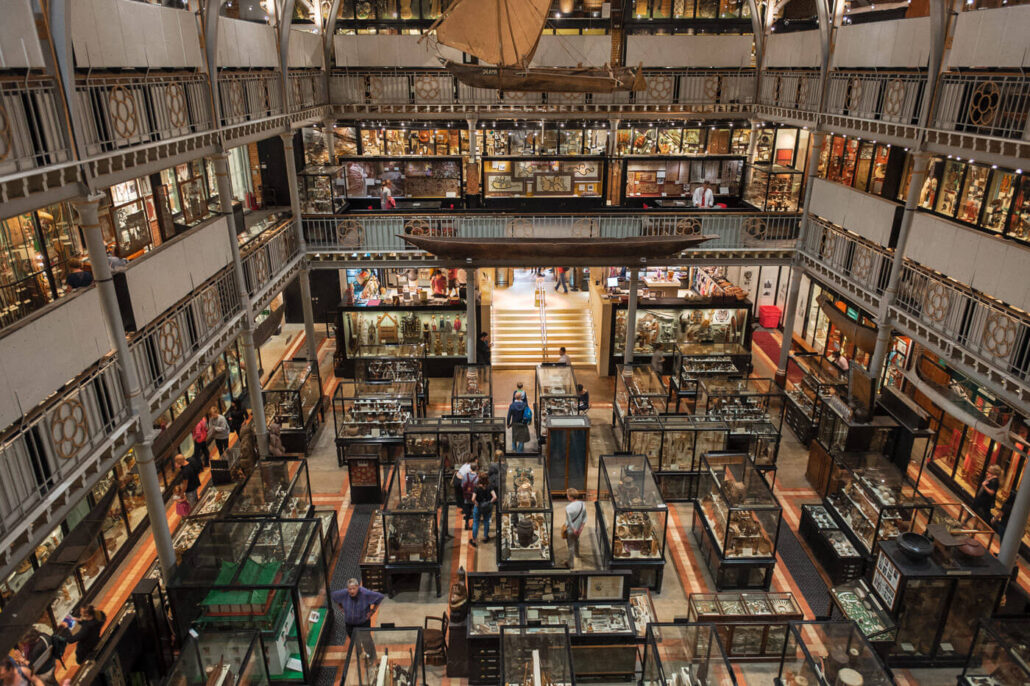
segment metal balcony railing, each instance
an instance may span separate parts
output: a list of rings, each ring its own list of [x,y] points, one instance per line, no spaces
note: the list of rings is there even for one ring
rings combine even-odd
[[[449,213],[445,215],[363,215],[332,217],[307,216],[302,220],[305,239],[311,249],[370,252],[419,252],[400,238],[399,234],[407,234],[472,238],[564,237],[579,238],[619,238],[702,234],[719,236],[698,246],[697,251],[731,250],[794,249],[798,235],[799,215],[751,213],[708,213],[649,214],[503,215],[492,214],[468,215]]]
[[[493,106],[539,104],[575,105],[664,104],[687,105],[731,105],[752,103],[756,76],[755,69],[723,70],[691,70],[659,69],[645,70],[647,87],[645,91],[589,94],[577,93],[553,93],[501,92],[490,89],[474,88],[461,83],[444,69],[341,69],[331,75],[331,99],[335,105],[488,105]]]
[[[760,104],[815,113],[819,104],[819,70],[781,69],[770,69],[764,71],[761,79],[758,100]]]
[[[923,325],[961,348],[968,354],[984,361],[993,367],[1024,382],[1030,382],[1030,316],[1003,305],[974,290],[951,281],[943,276],[912,264],[906,264],[901,273],[897,297],[893,307],[917,320]]]
[[[290,90],[291,106],[292,111],[298,111],[328,103],[325,74],[320,70],[291,70],[288,75],[288,82]]]
[[[0,446],[0,522],[4,533],[24,521],[28,514],[88,461],[96,458],[97,452],[116,430],[130,421],[131,417],[120,383],[118,367],[113,357],[101,364],[96,370],[56,397],[37,415],[16,428]]]
[[[926,73],[878,72],[853,72],[835,71],[829,75],[825,112],[853,117],[913,125],[918,122],[926,80]]]
[[[892,252],[878,245],[868,242],[853,234],[815,217],[811,217],[802,251],[834,273],[845,278],[858,288],[878,296],[883,294],[888,284],[893,258]]]
[[[248,294],[252,298],[293,260],[299,254],[298,249],[297,236],[294,223],[291,221],[284,224],[266,237],[263,237],[257,246],[247,249],[241,257],[245,283]]]
[[[944,130],[1013,139],[1030,140],[1030,128],[1027,123],[1030,112],[1030,76],[1024,73],[1003,73],[989,72],[979,73],[958,72],[942,74],[931,127]]]
[[[0,176],[69,161],[72,157],[65,122],[63,105],[54,83],[48,79],[24,77],[0,81],[0,137]]]
[[[228,126],[284,114],[282,86],[279,73],[274,71],[248,72],[220,71],[218,79],[219,100],[221,109],[221,126]]]
[[[75,132],[84,142],[86,154],[91,155],[141,144],[174,138],[211,129],[208,80],[204,74],[187,73],[168,75],[85,77],[76,82],[77,111]]]
[[[233,267],[229,266],[193,291],[193,295],[138,332],[129,343],[129,351],[146,396],[150,394],[172,379],[190,363],[191,356],[224,328],[242,309]]]

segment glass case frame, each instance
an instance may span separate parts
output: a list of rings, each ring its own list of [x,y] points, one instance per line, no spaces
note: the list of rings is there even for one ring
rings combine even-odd
[[[710,624],[688,623],[654,623],[648,624],[643,657],[641,686],[667,686],[675,684],[687,684],[691,686],[736,686],[737,682],[734,670],[730,664],[725,648],[714,626]]]
[[[492,391],[492,367],[488,365],[467,365],[457,364],[454,369],[451,398],[451,410],[450,415],[455,417],[488,418],[492,417],[494,413],[494,405]]]
[[[737,343],[711,344],[682,343],[675,346],[672,371],[669,379],[670,404],[675,402],[673,411],[680,412],[681,403],[686,399],[689,412],[696,412],[696,400],[699,380],[710,377],[721,378],[730,378],[742,376],[751,368],[751,354],[744,346]]]
[[[786,390],[786,409],[785,420],[791,427],[801,444],[807,445],[813,437],[823,405],[818,399],[824,396],[846,394],[847,380],[845,372],[823,355],[813,352],[795,352],[790,353],[789,361],[794,363],[804,373],[801,382]]]
[[[998,618],[981,622],[968,660],[958,680],[959,686],[1005,686],[1009,684],[1024,685],[1030,683],[1030,657],[1026,647],[1030,642],[1030,623],[1024,618]]]
[[[356,627],[351,638],[341,686],[375,686],[385,684],[396,686],[416,686],[427,683],[423,653],[423,629],[419,627],[391,627]],[[399,652],[403,655],[401,661],[394,661],[391,657]],[[385,676],[378,673],[384,666],[390,670]],[[403,659],[405,649],[408,655]]]
[[[501,626],[500,631],[500,649],[501,679],[499,683],[503,686],[531,686],[535,684],[553,686],[575,686],[569,628],[565,626]]]
[[[445,497],[442,472],[438,460],[433,458],[405,458],[397,462],[391,474],[382,514],[385,540],[385,560],[388,579],[387,588],[393,590],[389,578],[393,570],[434,573],[438,597],[440,593],[440,573],[446,523],[442,521],[441,506]]]
[[[881,656],[886,655],[886,649],[896,640],[897,626],[893,619],[869,586],[865,578],[856,578],[830,588],[830,618],[842,617],[855,623],[865,637],[874,647]]]
[[[690,501],[696,497],[697,483],[701,473],[700,457],[707,452],[727,450],[731,431],[729,425],[713,417],[690,415],[661,415],[656,417],[631,417],[626,421],[625,430],[629,437],[623,441],[630,453],[646,455],[656,476],[662,495],[666,502]]]
[[[895,539],[902,532],[923,530],[932,517],[934,504],[906,480],[904,476],[883,455],[874,452],[854,453],[835,453],[831,454],[832,464],[822,502],[861,554],[868,559],[876,553],[877,547],[882,541]]]
[[[616,368],[615,391],[612,422],[620,449],[629,450],[625,442],[629,438],[626,432],[626,422],[628,418],[643,416],[653,417],[666,413],[668,409],[668,392],[662,379],[649,364],[633,364],[629,365],[617,364]]]
[[[179,640],[185,640],[192,628],[202,634],[206,630],[255,630],[261,633],[270,676],[273,681],[311,683],[314,678],[314,668],[332,631],[334,616],[329,600],[328,569],[318,519],[216,519],[209,522],[197,542],[188,552],[168,582],[167,591]]]
[[[842,621],[804,621],[789,623],[785,649],[776,683],[788,686],[804,683],[814,686],[832,686],[843,683],[856,683],[865,686],[893,686],[894,680],[875,651],[854,623]],[[843,670],[850,670],[841,678]]]
[[[553,535],[553,510],[546,463],[542,455],[527,456],[507,455],[500,462],[497,525],[497,537],[496,554],[498,569],[537,569],[555,565]],[[532,530],[528,532],[527,543],[523,546],[518,526],[524,518],[532,523]]]
[[[307,361],[283,360],[275,367],[261,389],[267,423],[280,423],[282,441],[286,452],[307,454],[320,423],[324,419],[322,389],[322,383],[318,366]]]
[[[425,345],[421,343],[399,343],[394,345],[379,344],[358,346],[354,354],[354,379],[360,379],[368,384],[396,382],[415,382],[418,401],[416,408],[418,417],[425,416],[427,410],[429,390],[424,371]]]
[[[660,592],[665,561],[665,551],[668,523],[668,508],[662,497],[647,457],[643,455],[602,455],[599,461],[597,500],[595,504],[595,529],[599,550],[608,567],[614,569],[630,569],[633,573],[632,584]]]
[[[798,532],[807,543],[833,583],[840,584],[862,576],[866,567],[866,559],[853,544],[848,536],[840,530],[838,523],[823,504],[802,504],[801,509],[801,516]]]
[[[714,623],[728,658],[737,661],[763,661],[781,658],[784,648],[788,622],[804,619],[804,614],[791,592],[724,592],[720,593],[692,593],[688,598],[688,622]]]
[[[255,632],[207,631],[195,638],[190,637],[176,659],[168,675],[163,682],[165,686],[205,686],[209,683],[229,683],[241,686],[264,686],[270,683],[265,661],[263,644],[260,634]],[[227,664],[225,651],[229,652]]]
[[[423,417],[411,421],[404,426],[404,454],[408,457],[436,457],[447,475],[471,458],[478,458],[481,469],[487,469],[498,460],[498,453],[503,455],[505,446],[505,420],[499,417],[481,418],[447,417]]]
[[[415,417],[417,404],[415,383],[408,381],[394,381],[387,383],[366,383],[356,380],[340,382],[333,395],[333,415],[337,444],[351,439],[364,441],[382,439],[392,442],[402,442],[405,425]]]
[[[776,547],[782,519],[782,509],[768,484],[746,455],[737,453],[724,453],[701,456],[703,478],[699,484],[692,529],[704,559],[719,591],[730,588],[752,588],[769,589],[776,560]]]
[[[306,460],[272,459],[263,459],[258,462],[227,507],[220,511],[227,517],[238,518],[271,517],[289,519],[298,519],[310,517],[314,509],[308,467]]]
[[[571,416],[579,414],[575,375],[571,365],[551,363],[537,365],[534,376],[535,380],[534,421],[537,436],[546,436],[546,424],[545,419],[550,417]]]

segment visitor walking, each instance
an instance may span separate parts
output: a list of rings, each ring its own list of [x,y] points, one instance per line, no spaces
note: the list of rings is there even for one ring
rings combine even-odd
[[[74,618],[79,624],[79,631],[68,638],[67,642],[76,644],[75,656],[78,664],[83,665],[99,644],[103,626],[106,621],[106,614],[91,605],[86,605],[80,609],[80,614]]]
[[[488,472],[480,472],[474,493],[474,520],[470,544],[475,548],[481,521],[484,526],[484,542],[489,542],[489,530],[493,507],[497,499],[496,490],[490,485]]]
[[[246,413],[242,408],[238,400],[233,400],[225,416],[229,424],[230,431],[236,434],[238,439],[240,438],[240,431],[246,419]]]
[[[212,406],[209,411],[208,424],[209,431],[215,442],[220,458],[225,460],[228,451],[230,432],[230,426],[228,420],[219,411],[218,406]]]
[[[521,398],[517,398],[512,401],[509,407],[506,420],[506,425],[511,429],[512,441],[515,451],[521,453],[524,449],[525,443],[530,439],[529,424],[532,418],[532,414],[526,402]]]
[[[491,347],[489,341],[489,332],[481,332],[479,335],[476,350],[477,355],[476,360],[478,364],[487,365],[491,365]]]
[[[195,446],[194,455],[199,457],[201,464],[205,468],[209,466],[210,455],[207,443],[208,439],[208,426],[206,417],[202,416],[193,429],[192,436]]]
[[[568,553],[568,569],[574,569],[575,560],[579,555],[579,545],[580,537],[586,525],[588,516],[586,507],[580,498],[578,490],[570,487],[565,494],[569,502],[565,509],[566,521],[562,531],[567,543]]]
[[[518,381],[516,385],[516,389],[513,391],[512,400],[514,400],[521,397],[523,401],[528,403],[527,395],[524,389],[524,385],[522,381]]]
[[[478,468],[478,458],[473,458],[472,460],[463,464],[455,473],[453,479],[456,506],[460,508],[463,514],[464,529],[471,529],[472,507],[472,500],[471,496],[475,485]]]
[[[554,289],[556,293],[560,287],[564,289],[565,295],[569,292],[566,273],[567,269],[563,267],[556,267],[555,271],[556,281]]]

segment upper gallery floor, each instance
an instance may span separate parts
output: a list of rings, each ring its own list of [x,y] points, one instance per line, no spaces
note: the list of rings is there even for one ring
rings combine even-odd
[[[463,62],[468,56],[418,36],[446,6],[445,0],[315,3],[292,0],[145,3],[132,0],[63,0],[42,6],[32,0],[12,0],[0,36],[0,107],[7,124],[0,139],[0,197],[13,208],[26,210],[43,203],[27,197],[39,193],[47,202],[142,175],[141,168],[163,168],[332,116],[487,116],[500,113],[542,117],[593,116],[625,120],[660,115],[756,118],[839,131],[1015,167],[1026,156],[1029,87],[1023,69],[1028,58],[1020,38],[1030,21],[1030,6],[1010,1],[994,8],[985,3],[814,3],[813,16],[799,16],[783,3],[695,0],[555,0],[531,66],[624,65],[644,68],[645,90],[608,93],[502,92],[465,85],[440,66],[441,57]]]

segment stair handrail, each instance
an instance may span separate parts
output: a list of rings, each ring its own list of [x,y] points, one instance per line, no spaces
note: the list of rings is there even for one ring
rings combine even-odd
[[[547,331],[546,322],[546,290],[543,278],[538,278],[536,284],[539,313],[541,329],[541,336],[543,357],[543,361],[548,361],[548,355]]]

